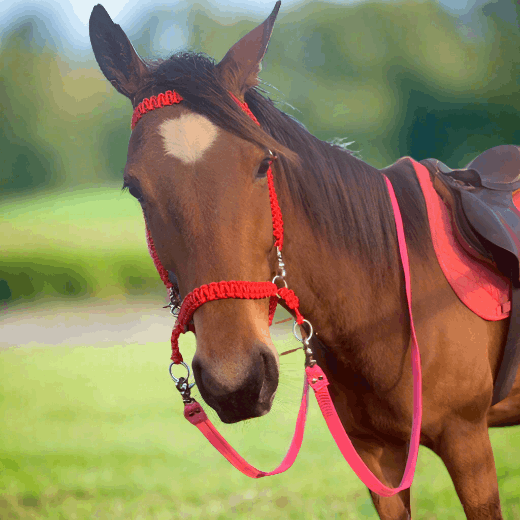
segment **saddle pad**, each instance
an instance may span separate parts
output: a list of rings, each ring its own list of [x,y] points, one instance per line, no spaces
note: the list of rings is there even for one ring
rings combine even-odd
[[[415,170],[425,198],[432,239],[437,258],[443,272],[449,283],[461,301],[471,310],[479,316],[486,320],[495,321],[509,317],[511,308],[510,295],[510,280],[497,269],[470,256],[458,242],[453,230],[453,226],[449,209],[433,187],[429,172],[425,166],[410,158]],[[520,210],[520,193],[513,197],[515,206]]]

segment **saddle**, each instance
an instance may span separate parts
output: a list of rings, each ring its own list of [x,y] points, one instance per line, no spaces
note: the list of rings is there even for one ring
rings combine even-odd
[[[463,169],[453,170],[438,160],[432,158],[420,162],[431,171],[434,188],[450,209],[458,243],[471,255],[482,261],[493,263],[511,282],[511,309],[509,330],[503,356],[494,386],[492,406],[507,397],[514,383],[520,361],[520,212],[514,204],[513,195],[516,190],[520,190],[520,147],[512,145],[504,145],[492,148],[484,152],[471,162]]]

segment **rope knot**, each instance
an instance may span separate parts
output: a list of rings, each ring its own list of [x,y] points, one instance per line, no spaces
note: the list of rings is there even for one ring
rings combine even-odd
[[[287,306],[293,310],[297,309],[299,306],[299,299],[292,290],[285,287],[280,287],[277,291],[280,297],[285,300]]]

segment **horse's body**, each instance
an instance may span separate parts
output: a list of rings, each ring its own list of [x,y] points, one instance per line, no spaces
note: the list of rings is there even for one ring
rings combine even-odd
[[[98,63],[108,80],[136,106],[144,98],[172,88],[187,101],[146,115],[131,135],[124,182],[141,202],[161,263],[177,275],[182,296],[203,283],[224,280],[272,280],[275,261],[268,193],[263,172],[268,147],[281,157],[274,167],[275,184],[284,220],[286,281],[299,297],[301,311],[318,333],[310,340],[314,356],[330,380],[330,390],[337,412],[356,449],[374,474],[386,485],[397,487],[403,474],[412,422],[412,376],[409,364],[410,323],[391,207],[382,174],[392,182],[401,209],[410,257],[414,316],[422,363],[424,404],[421,443],[436,452],[447,466],[468,519],[501,519],[497,477],[487,427],[520,424],[520,376],[506,400],[490,408],[494,382],[510,321],[484,321],[461,303],[444,277],[433,250],[424,200],[410,160],[404,157],[381,172],[335,146],[320,141],[256,92],[257,75],[274,23],[275,14],[233,46],[219,65],[197,55],[180,55],[158,64],[145,64],[135,52],[124,34],[99,5],[94,10],[90,22],[91,39]],[[268,413],[278,382],[278,358],[269,336],[267,300],[221,300],[199,307],[194,316],[198,339],[193,371],[202,396],[227,423]],[[385,499],[371,493],[381,519],[410,518],[410,490]],[[260,131],[234,106],[228,91],[247,103],[262,125]]]

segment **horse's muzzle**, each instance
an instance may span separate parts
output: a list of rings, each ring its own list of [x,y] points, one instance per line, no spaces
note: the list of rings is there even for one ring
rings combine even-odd
[[[225,370],[225,363],[219,363],[219,367],[210,366],[202,356],[195,355],[192,366],[197,386],[204,401],[212,407],[217,413],[223,423],[233,423],[267,414],[271,407],[278,384],[279,373],[278,366],[275,356],[265,344],[258,344],[243,351],[248,353],[248,361],[243,370],[235,368],[231,374]],[[241,366],[234,363],[233,367]]]

